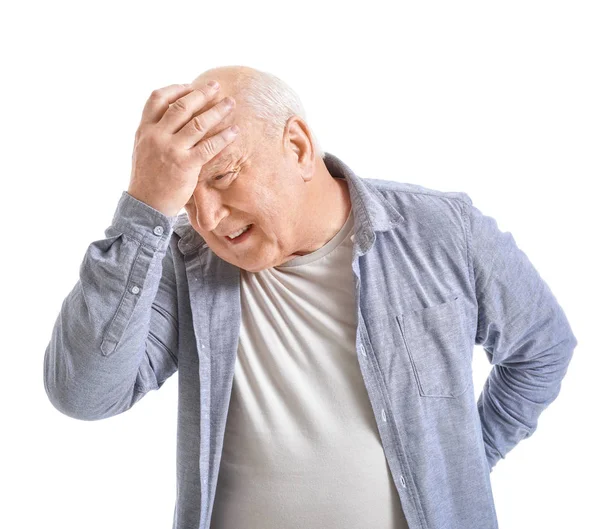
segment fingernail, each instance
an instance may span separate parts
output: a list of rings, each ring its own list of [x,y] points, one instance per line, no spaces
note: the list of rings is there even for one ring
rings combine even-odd
[[[207,83],[207,84],[212,87],[216,89],[217,87],[218,89],[220,85],[219,84],[217,81],[212,80]]]

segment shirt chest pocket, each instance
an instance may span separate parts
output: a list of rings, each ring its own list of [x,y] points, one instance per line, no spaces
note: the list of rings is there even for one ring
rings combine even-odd
[[[419,394],[424,397],[440,397],[453,398],[462,395],[471,384],[471,361],[472,347],[469,351],[467,334],[465,328],[464,313],[462,305],[463,301],[461,296],[453,296],[453,298],[440,304],[396,315],[396,319],[412,368]]]

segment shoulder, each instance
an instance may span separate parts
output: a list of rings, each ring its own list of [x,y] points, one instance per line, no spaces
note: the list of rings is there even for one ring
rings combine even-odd
[[[372,178],[362,178],[365,182],[379,193],[406,217],[419,218],[431,218],[442,219],[446,216],[462,216],[472,204],[472,200],[465,191],[448,191],[431,188],[419,184]]]

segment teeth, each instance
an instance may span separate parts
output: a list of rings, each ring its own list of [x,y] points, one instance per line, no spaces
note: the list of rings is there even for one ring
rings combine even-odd
[[[229,235],[227,236],[231,239],[233,239],[237,237],[249,229],[250,225],[249,225],[244,228],[240,229],[240,230]]]

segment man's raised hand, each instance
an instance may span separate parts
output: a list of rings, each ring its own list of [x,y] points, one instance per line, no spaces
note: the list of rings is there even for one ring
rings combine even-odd
[[[190,85],[173,84],[153,91],[145,104],[140,124],[136,132],[132,161],[132,170],[128,194],[168,216],[176,216],[189,200],[198,184],[198,180],[202,167],[236,138],[237,126],[229,127],[211,136],[207,135],[208,131],[220,122],[235,107],[235,100],[229,96],[214,104],[219,88],[208,83],[194,90]],[[201,109],[201,114],[194,115]]]

